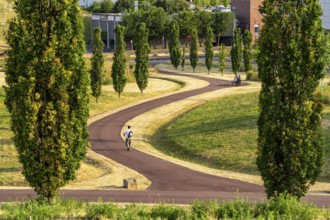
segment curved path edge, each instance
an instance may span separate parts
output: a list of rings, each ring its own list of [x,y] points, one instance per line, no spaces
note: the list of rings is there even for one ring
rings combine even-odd
[[[205,201],[210,199],[223,200],[232,200],[239,196],[247,199],[250,201],[261,201],[266,200],[266,195],[262,186],[258,185],[211,175],[192,170],[142,152],[134,149],[127,151],[123,142],[120,132],[125,123],[135,117],[145,112],[164,105],[193,96],[212,91],[220,90],[231,86],[231,82],[217,79],[192,75],[183,75],[185,76],[205,80],[210,84],[203,88],[175,94],[149,101],[136,105],[115,113],[93,123],[89,127],[90,137],[90,141],[92,145],[92,150],[132,169],[142,174],[152,182],[151,186],[146,190],[142,191],[134,190],[60,190],[61,197],[66,199],[71,198],[89,201],[94,201],[100,198],[104,201],[144,203],[157,203],[161,202],[182,204],[189,203],[195,200]],[[36,196],[33,190],[0,190],[0,201],[19,201],[28,199]],[[314,203],[319,206],[330,206],[330,196],[308,195],[303,199]],[[177,75],[174,73],[159,71],[164,74]]]

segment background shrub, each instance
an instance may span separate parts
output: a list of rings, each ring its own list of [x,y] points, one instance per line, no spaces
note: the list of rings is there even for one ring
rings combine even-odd
[[[259,81],[258,72],[257,72],[253,70],[249,70],[246,75],[246,80]]]
[[[243,199],[239,198],[237,198],[233,201],[226,202],[222,202],[219,206],[217,219],[227,219],[229,218],[232,219],[251,219],[254,215],[254,211],[252,206],[248,202]]]
[[[119,207],[113,203],[102,203],[100,200],[99,202],[95,204],[91,204],[88,206],[86,211],[87,211],[86,217],[89,219],[95,219],[110,218],[114,218],[117,214],[119,211]]]
[[[207,202],[203,202],[197,201],[193,202],[192,206],[192,210],[194,218],[195,219],[208,219],[209,217],[213,218],[217,218],[218,214],[219,205],[217,201],[216,200],[212,200]]]

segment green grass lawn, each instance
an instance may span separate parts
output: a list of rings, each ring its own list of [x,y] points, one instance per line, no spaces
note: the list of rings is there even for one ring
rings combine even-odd
[[[194,109],[179,117],[170,123],[163,126],[156,134],[152,141],[153,145],[162,151],[175,157],[193,162],[198,163],[214,168],[253,174],[259,174],[255,163],[257,147],[258,93],[248,93],[248,94],[228,96],[208,103]],[[323,117],[324,159],[324,163],[323,171],[319,178],[320,181],[330,181],[330,107],[328,103],[325,107]],[[324,86],[323,89],[324,94],[330,94],[330,86]]]

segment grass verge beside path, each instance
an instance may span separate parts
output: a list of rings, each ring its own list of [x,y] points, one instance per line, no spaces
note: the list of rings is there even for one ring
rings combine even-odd
[[[245,173],[250,174],[259,174],[255,162],[256,158],[257,140],[258,93],[249,93],[247,94],[232,95],[215,100],[193,109],[161,127],[152,138],[152,144],[159,150],[165,153],[178,158],[207,166],[213,168]],[[330,182],[330,107],[329,103],[325,107],[323,114],[323,125],[322,134],[323,132],[324,163],[323,170],[318,181]],[[325,96],[330,97],[330,86],[324,86],[323,91]]]
[[[97,154],[92,151],[88,151],[86,159],[83,162],[80,169],[77,174],[77,178],[65,188],[114,188],[123,187],[123,178],[137,178],[139,189],[144,189],[151,184],[147,179],[136,172],[125,167]],[[105,87],[103,94],[99,99],[99,103],[96,105],[94,97],[90,97],[90,118],[89,123],[109,114],[117,109],[123,108],[128,105],[132,105],[135,103],[154,98],[177,90],[182,87],[182,83],[177,83],[181,80],[168,80],[162,76],[152,71],[152,76],[158,77],[158,79],[150,79],[148,88],[142,95],[135,84],[131,83],[126,86],[127,92],[122,93],[121,98],[112,90],[112,85]],[[5,95],[3,88],[0,88],[0,121],[1,125],[0,134],[0,186],[12,187],[13,186],[29,186],[21,173],[21,165],[18,160],[18,156],[15,148],[11,140],[12,134],[10,127],[10,116],[3,102]]]
[[[155,148],[159,144],[157,141],[150,143],[150,141],[160,127],[193,108],[200,105],[204,104],[210,100],[213,100],[217,98],[226,96],[230,94],[242,94],[259,91],[260,87],[260,84],[251,82],[250,85],[242,87],[235,87],[227,88],[199,95],[167,105],[158,108],[148,112],[133,119],[126,123],[139,128],[134,137],[134,147],[142,151],[178,164],[198,171],[233,179],[238,179],[253,183],[262,184],[260,177],[255,175],[247,175],[240,173],[230,172],[222,170],[211,169],[204,166],[201,166],[195,163],[191,163],[177,159],[163,153]]]
[[[194,97],[158,108],[135,118],[127,123],[139,128],[139,132],[134,137],[137,148],[142,151],[198,171],[233,179],[238,179],[244,181],[259,184],[263,184],[259,175],[251,175],[250,173],[259,174],[254,165],[256,149],[252,150],[254,144],[256,148],[257,129],[256,124],[257,115],[256,111],[257,101],[257,93],[260,89],[260,83],[250,82],[250,85],[242,87],[233,87]],[[246,152],[241,152],[244,148],[238,152],[238,157],[248,159],[236,164],[232,161],[225,158],[229,164],[232,170],[237,169],[244,173],[217,169],[212,169],[209,167],[199,165],[201,158],[205,155],[198,155],[197,160],[192,162],[185,161],[178,159],[171,153],[167,154],[158,145],[165,140],[157,139],[163,135],[161,131],[157,132],[162,126],[169,124],[171,120],[181,119],[184,113],[211,100],[218,101],[222,106],[220,99],[236,100],[229,95],[240,94],[235,96],[240,98],[241,102],[245,108],[249,106],[253,109],[243,109],[239,108],[240,104],[234,104],[229,107],[225,106],[227,110],[222,109],[221,111],[228,111],[225,114],[227,124],[220,123],[219,127],[228,128],[230,132],[227,133],[230,139],[221,141],[230,142],[235,146],[245,144],[243,141],[238,141],[242,137],[235,138],[233,129],[243,130],[236,125],[249,127],[248,131],[241,131],[236,133],[240,135],[246,134],[245,140],[251,148]],[[318,182],[311,187],[311,192],[316,193],[330,192],[329,173],[330,157],[329,146],[325,146],[325,164],[319,181],[328,181],[326,182]],[[323,122],[324,128],[323,130],[325,143],[330,143],[329,121],[330,117],[330,107],[329,105],[324,109]],[[226,76],[220,76],[220,74],[208,74],[200,72],[194,74],[205,76],[227,79],[231,79],[231,75],[228,71]],[[216,149],[223,149],[223,154],[228,154],[227,150],[234,152],[234,150],[227,146],[227,149],[218,145],[211,134],[211,141],[214,145]],[[172,71],[173,68],[168,64],[159,64],[156,68],[167,71]],[[323,94],[330,96],[329,86],[323,84]],[[207,144],[207,154],[213,158],[215,155]],[[200,113],[210,116],[212,110],[211,109],[206,109]],[[183,141],[195,144],[196,140],[185,137]],[[254,104],[248,103],[245,97],[256,95],[250,99]],[[247,116],[246,121],[240,115],[243,110]],[[185,129],[182,129],[181,135],[187,134]],[[205,120],[201,120],[202,125],[206,124]],[[214,114],[221,114],[219,109]],[[232,160],[236,160],[235,156],[231,156]],[[203,158],[204,162],[208,163],[207,159]],[[218,108],[217,103],[213,106]],[[240,123],[236,124],[238,118]],[[208,132],[203,133],[210,136]],[[176,131],[173,136],[177,136]],[[250,137],[250,135],[255,135],[255,137]],[[249,158],[251,154],[253,158]],[[234,107],[237,110],[233,111]],[[184,154],[179,150],[179,153]]]
[[[179,158],[197,163],[213,168],[251,174],[258,175],[259,173],[256,167],[255,160],[257,129],[257,124],[258,106],[257,108],[258,97],[258,93],[248,93],[228,96],[209,102],[190,111],[163,126],[156,134],[152,142],[159,150]]]

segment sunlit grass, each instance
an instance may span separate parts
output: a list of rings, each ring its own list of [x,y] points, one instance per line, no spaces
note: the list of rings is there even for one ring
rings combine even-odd
[[[180,158],[203,164],[215,168],[257,174],[255,162],[257,127],[256,123],[258,112],[256,103],[258,98],[256,93],[249,93],[242,95],[236,95],[230,96],[213,101],[192,110],[162,128],[157,134],[154,141],[157,147],[156,141],[160,149]]]
[[[258,107],[258,93],[248,93],[248,94],[228,96],[205,104],[190,111],[164,126],[158,131],[152,141],[153,145],[163,152],[178,158],[205,165],[209,167],[252,174],[259,174],[256,165],[257,138],[258,134],[257,129]],[[330,107],[328,103],[325,107],[323,114],[323,130],[324,162],[323,170],[319,178],[320,181],[330,181]],[[330,95],[330,86],[323,86],[323,96]]]
[[[21,173],[22,167],[18,159],[18,155],[11,139],[13,134],[10,129],[10,116],[4,104],[5,94],[4,89],[0,87],[0,143],[0,186],[26,186],[28,185]],[[138,91],[136,92],[123,92],[119,98],[117,92],[103,90],[102,94],[99,98],[98,103],[95,102],[95,98],[91,96],[91,92],[89,89],[90,99],[89,107],[90,111],[90,117],[92,117],[107,111],[141,100],[150,98],[168,92],[181,88],[178,83],[175,87],[170,87],[168,91],[154,91],[150,88],[149,92],[142,93]],[[82,166],[82,173],[87,174],[87,178],[91,179],[95,177],[95,175],[100,176],[111,171],[109,167],[105,168],[97,165],[96,158],[87,157]],[[75,182],[83,181],[86,180],[86,175],[82,175],[78,172],[79,179]],[[150,69],[150,74],[155,74],[155,70]],[[129,86],[136,86],[134,83]],[[93,160],[92,164],[89,162]]]

